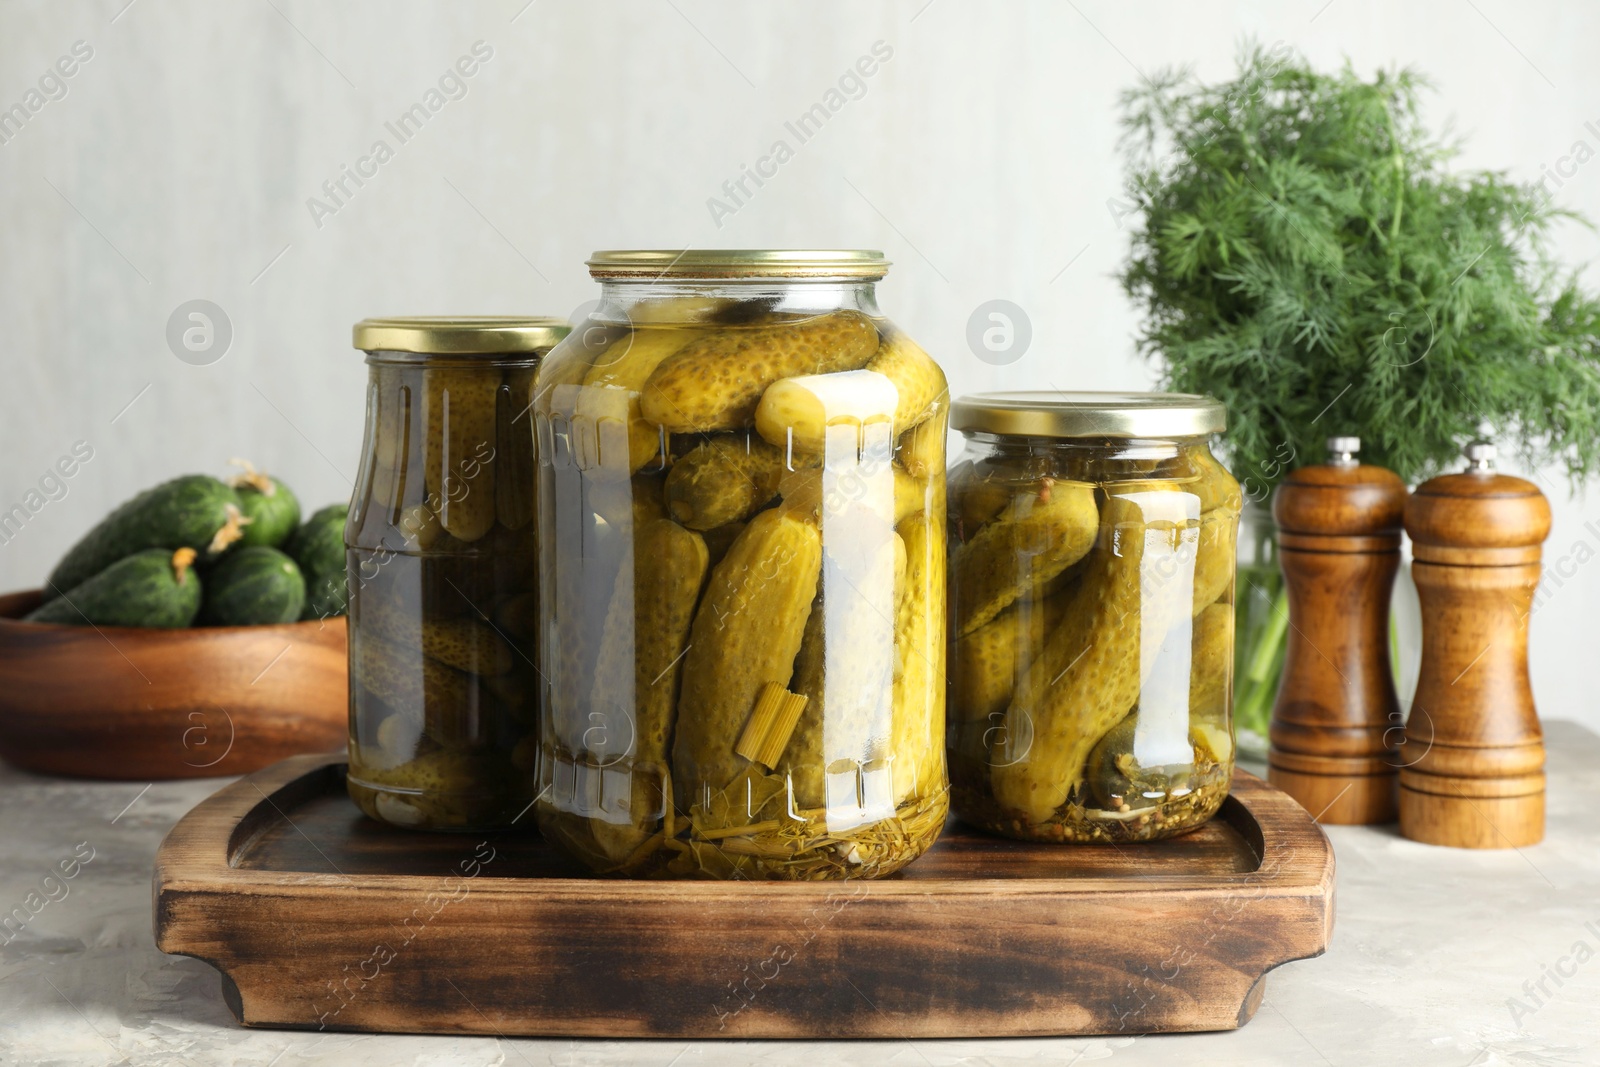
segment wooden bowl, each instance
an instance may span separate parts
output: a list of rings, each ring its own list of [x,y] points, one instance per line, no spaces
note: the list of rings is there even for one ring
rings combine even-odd
[[[34,772],[101,779],[148,780],[234,775],[251,772],[296,754],[330,751],[347,744],[347,638],[344,618],[277,625],[172,630],[44,624],[19,621],[43,599],[37,590],[0,595],[0,758]]]

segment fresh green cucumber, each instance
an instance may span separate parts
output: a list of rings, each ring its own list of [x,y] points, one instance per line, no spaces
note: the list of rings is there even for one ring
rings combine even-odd
[[[307,584],[307,599],[301,616],[303,620],[317,619],[346,614],[348,598],[344,536],[344,528],[348,513],[348,505],[336,504],[318,510],[295,532],[284,548],[298,562]]]
[[[345,568],[344,528],[349,509],[347,504],[334,504],[320,509],[311,515],[290,539],[285,549],[306,573],[326,574],[336,570],[342,573]]]
[[[43,593],[48,600],[76,587],[127,556],[148,549],[161,548],[170,553],[181,547],[193,548],[203,561],[217,556],[239,538],[241,513],[239,497],[233,488],[207,475],[188,475],[173,479],[139,494],[113,511],[71,548],[49,576]]]
[[[300,523],[301,509],[298,499],[281,481],[254,468],[251,464],[240,460],[231,461],[244,468],[244,473],[235,477],[231,483],[238,495],[245,522],[239,540],[240,546],[257,546],[280,547],[296,530]]]
[[[340,571],[308,581],[306,602],[300,617],[304,621],[348,615],[348,588],[345,572]]]
[[[230,553],[215,565],[207,579],[202,620],[213,625],[247,625],[287,623],[299,619],[306,595],[306,587],[300,569],[288,555],[270,546],[250,546]]]
[[[202,582],[191,566],[197,554],[187,546],[174,551],[156,548],[136,552],[118,561],[27,615],[25,621],[84,625],[183,628],[193,623],[202,601]]]

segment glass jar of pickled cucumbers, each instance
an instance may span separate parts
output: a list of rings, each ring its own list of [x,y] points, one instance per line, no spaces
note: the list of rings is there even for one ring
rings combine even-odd
[[[393,825],[434,830],[477,831],[509,827],[528,811],[534,797],[538,691],[536,666],[537,574],[532,399],[535,370],[542,355],[567,334],[567,324],[557,318],[370,318],[354,327],[354,346],[366,351],[369,376],[362,460],[346,528],[350,659],[349,794],[367,815]]]
[[[968,440],[949,482],[951,634],[949,755],[956,810],[963,819],[1000,835],[1038,841],[1109,842],[1154,840],[1194,829],[1216,812],[1229,790],[1234,758],[1231,711],[1236,533],[1242,501],[1239,485],[1209,452],[1208,437],[1224,429],[1224,408],[1214,399],[1190,395],[1040,392],[966,396],[952,406],[952,423]]]
[[[544,835],[599,872],[658,877],[828,879],[884,876],[929,847],[946,819],[948,795],[943,748],[945,618],[944,463],[948,394],[941,368],[877,309],[873,287],[889,266],[877,252],[700,252],[598,252],[588,264],[602,286],[598,307],[541,365],[537,388],[542,660],[546,708],[539,753],[539,822]]]

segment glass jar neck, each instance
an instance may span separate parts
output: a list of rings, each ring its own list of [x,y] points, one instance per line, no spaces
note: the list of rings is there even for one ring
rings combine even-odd
[[[390,350],[372,350],[365,353],[365,361],[368,366],[415,366],[440,365],[490,369],[535,367],[543,357],[544,351],[485,353],[430,353]]]
[[[775,313],[789,316],[819,314],[848,309],[879,317],[874,280],[740,278],[736,279],[632,278],[602,280],[600,300],[590,317],[598,322],[685,321],[722,316],[717,311],[725,301],[756,313]]]
[[[1056,452],[1081,452],[1122,459],[1157,459],[1170,458],[1189,451],[1206,448],[1208,439],[1204,437],[1179,437],[1155,439],[1127,438],[1053,438],[998,434],[975,431],[961,431],[970,447],[988,454],[1019,457]]]

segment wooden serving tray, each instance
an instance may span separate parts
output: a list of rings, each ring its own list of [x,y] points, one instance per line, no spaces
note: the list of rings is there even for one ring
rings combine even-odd
[[[184,816],[159,848],[154,875],[155,938],[162,951],[198,957],[219,969],[228,1006],[244,1025],[339,1030],[647,1038],[892,1038],[1139,1033],[1233,1029],[1247,1023],[1262,1000],[1265,973],[1283,963],[1322,954],[1331,934],[1334,860],[1330,844],[1304,808],[1260,779],[1240,771],[1219,817],[1189,835],[1156,844],[1119,846],[1033,845],[990,838],[955,824],[921,860],[881,881],[814,883],[638,882],[587,877],[534,835],[480,837],[403,833],[363,818],[345,796],[340,756],[297,756],[229,785]]]

